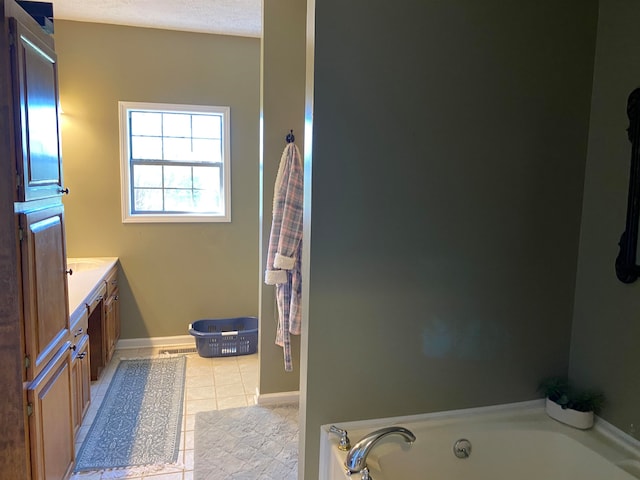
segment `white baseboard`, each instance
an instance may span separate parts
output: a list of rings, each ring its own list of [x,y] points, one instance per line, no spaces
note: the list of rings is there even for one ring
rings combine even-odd
[[[299,403],[299,391],[282,392],[267,394],[260,394],[259,390],[260,389],[256,388],[256,401],[258,405],[267,405],[282,404]]]
[[[146,338],[120,339],[117,343],[116,348],[120,350],[127,349],[171,346],[179,346],[186,345],[195,347],[195,338],[191,335],[182,335],[178,336],[156,337]]]

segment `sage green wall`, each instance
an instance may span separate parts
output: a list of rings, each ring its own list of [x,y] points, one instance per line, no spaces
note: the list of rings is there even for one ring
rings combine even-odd
[[[188,323],[199,318],[258,315],[258,285],[256,272],[259,252],[258,203],[260,39],[232,37],[56,20],[55,41],[59,59],[60,98],[65,113],[62,135],[65,181],[71,192],[65,200],[68,256],[119,256],[122,269],[120,293],[123,338],[132,338],[186,335]],[[231,138],[232,222],[199,224],[125,224],[121,223],[118,100],[189,104],[220,105],[231,106]]]
[[[306,266],[309,303],[301,357],[307,380],[300,386],[304,413],[304,480],[317,479],[319,426],[324,423],[435,411],[537,399],[536,385],[542,376],[567,371],[588,126],[597,12],[596,0],[506,2],[499,0],[404,1],[400,4],[386,1],[351,2],[326,0],[315,2],[315,39],[312,156],[306,158],[310,172],[309,262]]]
[[[300,369],[299,362],[300,336],[291,336],[293,364],[293,372],[284,372],[283,349],[275,344],[277,310],[275,300],[275,287],[263,284],[271,225],[274,184],[285,143],[286,134],[293,128],[297,145],[302,153],[304,147],[303,128],[304,123],[305,81],[305,38],[306,4],[299,0],[268,0],[263,2],[263,14],[261,104],[262,136],[261,173],[261,248],[260,263],[261,267],[260,310],[261,325],[260,336],[260,382],[259,389],[261,394],[298,391],[299,387]]]
[[[629,124],[626,112],[627,98],[631,91],[640,86],[640,31],[636,20],[640,17],[640,4],[631,0],[600,0],[590,129],[585,179],[584,198],[570,360],[570,376],[576,383],[602,389],[608,399],[601,416],[624,431],[628,431],[631,424],[639,425],[640,417],[637,407],[640,396],[640,385],[637,381],[640,376],[640,281],[627,285],[618,281],[615,275],[614,263],[618,252],[618,242],[625,226],[631,145],[628,140],[626,130]]]

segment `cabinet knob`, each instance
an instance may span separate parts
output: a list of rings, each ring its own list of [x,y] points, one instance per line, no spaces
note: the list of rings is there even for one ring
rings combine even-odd
[[[61,189],[63,188],[59,189],[59,193],[67,195],[69,194],[69,189],[67,188]]]
[[[74,337],[76,337],[82,334],[83,332],[83,328],[79,328],[74,335]]]
[[[65,273],[69,275],[73,275],[73,270],[71,269],[67,269],[69,270],[65,270]]]
[[[83,353],[79,353],[77,356],[78,359],[84,359],[86,355],[86,352],[81,352]]]
[[[73,346],[72,344],[69,348],[70,350],[75,351],[76,351],[77,347],[75,344]]]

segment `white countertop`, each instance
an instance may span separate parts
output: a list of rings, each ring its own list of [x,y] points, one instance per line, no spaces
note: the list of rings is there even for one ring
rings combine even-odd
[[[73,273],[67,277],[68,281],[68,299],[69,313],[72,318],[77,309],[82,306],[84,308],[87,298],[98,285],[104,280],[108,273],[117,262],[118,257],[88,257],[86,258],[67,258],[67,269],[71,269]]]

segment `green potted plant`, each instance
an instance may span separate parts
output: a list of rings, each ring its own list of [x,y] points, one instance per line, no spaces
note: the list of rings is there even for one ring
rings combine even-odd
[[[585,390],[574,388],[565,377],[551,377],[542,381],[539,386],[539,390],[545,395],[546,399],[545,409],[547,414],[552,418],[556,420],[579,429],[587,429],[593,427],[594,415],[599,413],[604,403],[604,396],[601,392],[593,390]]]

